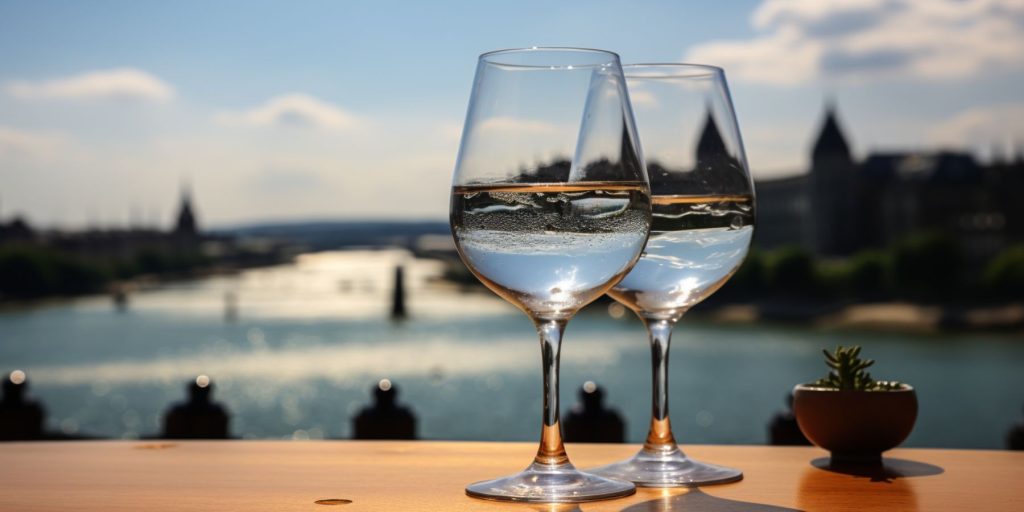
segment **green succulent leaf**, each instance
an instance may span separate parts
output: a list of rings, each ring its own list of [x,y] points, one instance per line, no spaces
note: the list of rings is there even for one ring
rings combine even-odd
[[[895,381],[875,381],[866,370],[876,362],[870,359],[860,359],[861,346],[848,347],[838,346],[834,352],[823,349],[827,365],[831,370],[827,376],[814,382],[814,386],[843,390],[866,391],[886,391],[900,388],[902,384]]]

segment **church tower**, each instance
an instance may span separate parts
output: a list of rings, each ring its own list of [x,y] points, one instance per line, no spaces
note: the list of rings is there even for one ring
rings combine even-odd
[[[830,102],[826,106],[825,118],[820,132],[812,148],[811,167],[807,183],[810,208],[805,237],[808,246],[815,252],[822,255],[843,255],[851,253],[860,245],[856,223],[858,190],[855,172],[856,168],[849,146],[838,122],[834,103]]]
[[[696,150],[696,157],[699,167],[702,162],[706,165],[724,156],[728,156],[728,152],[724,141],[717,125],[710,111],[706,112],[706,118],[697,143]]]
[[[182,192],[182,196],[179,211],[173,233],[180,236],[196,236],[198,233],[198,227],[192,204],[191,192],[189,188],[185,187]]]
[[[752,190],[745,166],[741,164],[737,154],[731,152],[736,146],[730,147],[709,108],[706,114],[704,123],[696,143],[695,152],[695,167],[689,178],[698,188],[684,192],[693,194],[695,190],[701,193],[730,195]]]

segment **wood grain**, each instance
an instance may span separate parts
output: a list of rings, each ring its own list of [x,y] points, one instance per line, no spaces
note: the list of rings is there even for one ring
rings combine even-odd
[[[474,500],[463,495],[466,483],[515,472],[525,467],[535,453],[534,443],[287,441],[204,441],[161,443],[115,442],[0,443],[0,511],[312,511],[497,511],[501,510],[578,511],[843,511],[1024,510],[1024,453],[987,451],[903,449],[887,453],[888,474],[851,475],[816,467],[827,454],[815,448],[735,446],[684,446],[689,456],[745,470],[743,482],[691,490],[642,489],[629,498],[571,506],[514,505]],[[637,445],[568,445],[570,455],[578,467],[594,466],[632,455]],[[333,504],[315,504],[319,500],[337,500]]]

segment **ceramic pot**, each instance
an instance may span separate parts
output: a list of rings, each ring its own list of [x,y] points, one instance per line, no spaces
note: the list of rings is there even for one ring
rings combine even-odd
[[[833,463],[881,464],[881,453],[902,443],[911,432],[917,416],[918,406],[915,390],[910,385],[902,384],[900,388],[889,391],[848,391],[817,387],[807,384],[795,386],[793,408],[800,429],[812,443],[831,452]]]

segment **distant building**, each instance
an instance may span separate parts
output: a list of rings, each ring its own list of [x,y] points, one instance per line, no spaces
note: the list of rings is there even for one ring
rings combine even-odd
[[[24,218],[19,216],[13,218],[7,222],[0,222],[0,244],[11,242],[28,242],[33,241],[35,237],[35,233]]]
[[[756,217],[755,240],[758,245],[764,248],[772,248],[789,245],[803,245],[809,228],[805,225],[810,212],[809,195],[805,192],[806,176],[801,175],[755,182],[756,203]]]
[[[1024,202],[1015,197],[1024,187],[1024,157],[996,159],[988,165],[982,165],[970,154],[951,151],[919,151],[872,153],[862,162],[855,161],[840,124],[835,105],[826,106],[824,122],[811,150],[811,166],[806,174],[756,182],[757,216],[756,244],[765,248],[792,245],[801,246],[819,255],[844,256],[863,248],[884,247],[915,233],[937,229],[960,239],[969,259],[981,262],[1012,243],[1024,240]]]
[[[829,104],[821,131],[812,148],[811,168],[804,186],[808,199],[812,221],[804,226],[804,243],[820,254],[845,254],[853,251],[858,246],[856,238],[850,234],[857,232],[857,196],[850,192],[856,188],[856,167],[849,147],[836,119],[834,106]]]
[[[181,202],[178,215],[173,232],[176,235],[193,237],[199,234],[196,217],[193,208],[190,189],[185,189],[182,194]]]
[[[44,243],[65,252],[87,260],[125,262],[134,260],[141,254],[197,254],[201,252],[202,245],[209,237],[204,236],[199,229],[190,191],[186,189],[182,192],[180,205],[172,229],[168,231],[151,228],[118,228],[92,229],[76,232],[51,232],[46,235]]]
[[[0,248],[16,247],[40,250],[39,254],[58,254],[69,257],[61,260],[77,269],[90,268],[91,282],[74,273],[58,273],[62,281],[58,284],[48,283],[45,287],[37,276],[29,276],[36,280],[18,289],[21,294],[49,294],[94,292],[108,282],[100,282],[107,276],[123,279],[144,275],[179,274],[191,272],[215,264],[222,268],[229,266],[244,267],[280,263],[292,253],[288,241],[276,240],[272,236],[244,235],[239,236],[202,232],[191,190],[184,188],[181,192],[179,207],[170,225],[163,228],[152,226],[120,226],[92,227],[82,230],[50,229],[33,229],[25,219],[17,216],[0,220]],[[126,305],[126,288],[114,286],[113,293],[118,307]],[[0,285],[0,299],[11,292]]]

